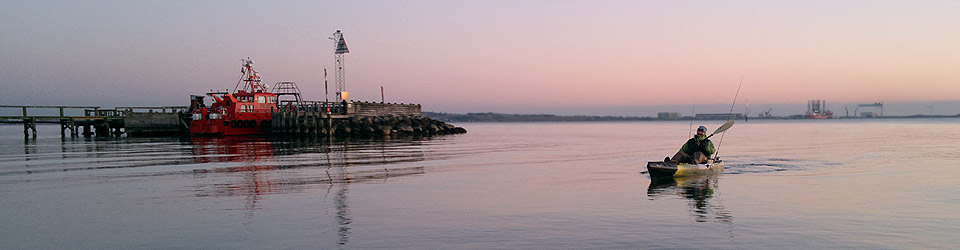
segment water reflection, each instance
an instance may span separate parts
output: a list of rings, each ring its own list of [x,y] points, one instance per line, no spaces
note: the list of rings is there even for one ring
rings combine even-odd
[[[295,138],[226,137],[222,138],[194,138],[190,140],[195,162],[214,167],[194,170],[194,176],[197,180],[195,195],[205,197],[245,197],[246,224],[249,224],[256,211],[262,209],[258,203],[264,195],[293,192],[302,192],[313,187],[327,187],[322,199],[327,200],[332,193],[333,206],[336,210],[335,216],[338,245],[346,245],[350,240],[352,218],[348,201],[348,191],[351,184],[374,180],[386,181],[390,177],[416,175],[425,173],[423,166],[403,166],[408,163],[421,161],[425,159],[421,140],[371,140],[353,141],[347,140],[335,141]]]
[[[198,177],[208,177],[212,174],[230,174],[235,173],[248,174],[254,177],[261,174],[269,181],[261,181],[257,178],[247,178],[226,183],[216,183],[213,187],[219,188],[205,195],[221,195],[228,196],[239,195],[238,190],[242,191],[254,187],[260,187],[252,190],[256,194],[270,194],[301,190],[299,186],[338,183],[352,183],[370,180],[383,180],[395,176],[422,174],[424,170],[421,166],[412,167],[392,166],[404,163],[424,161],[424,154],[416,141],[374,141],[352,142],[348,141],[328,142],[313,140],[277,140],[269,138],[247,137],[226,137],[224,138],[197,138],[190,141],[195,163],[210,163],[208,167],[193,170]]]
[[[710,222],[710,221],[727,223],[732,222],[733,216],[720,204],[719,199],[715,197],[718,185],[717,177],[713,176],[694,176],[692,177],[674,177],[656,178],[652,179],[647,191],[648,197],[652,199],[669,196],[679,196],[688,200],[688,204],[690,208],[691,215],[696,222]]]
[[[350,224],[352,223],[352,219],[347,201],[347,192],[349,184],[347,183],[340,183],[334,200],[336,209],[337,210],[336,214],[338,241],[336,242],[340,245],[346,245],[349,241],[350,229]]]

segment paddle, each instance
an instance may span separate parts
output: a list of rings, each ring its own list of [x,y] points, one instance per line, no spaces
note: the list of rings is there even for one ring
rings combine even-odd
[[[734,120],[728,120],[727,122],[718,128],[710,135],[706,138],[709,138],[716,134],[724,132],[730,128],[734,124]]]

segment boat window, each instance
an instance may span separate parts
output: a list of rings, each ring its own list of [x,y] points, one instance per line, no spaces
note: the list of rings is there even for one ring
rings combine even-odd
[[[266,101],[264,96],[258,96],[257,99],[257,103],[265,103]]]
[[[240,113],[241,111],[241,113],[246,112],[247,112],[247,105],[241,105]]]

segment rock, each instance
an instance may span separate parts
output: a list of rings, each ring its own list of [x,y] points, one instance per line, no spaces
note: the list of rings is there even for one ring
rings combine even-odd
[[[401,123],[393,127],[393,129],[402,134],[413,134],[415,129],[409,125]]]
[[[430,124],[424,127],[425,130],[423,131],[430,134],[434,134],[438,132],[439,130],[439,129],[436,125],[432,124]]]
[[[377,126],[376,129],[375,133],[379,135],[388,136],[390,136],[392,132],[392,127],[386,126]]]

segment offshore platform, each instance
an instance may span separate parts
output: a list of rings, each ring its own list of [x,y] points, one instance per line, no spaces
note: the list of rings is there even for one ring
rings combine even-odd
[[[833,118],[833,112],[826,109],[826,100],[808,100],[807,110],[804,117],[808,119],[828,119]]]

